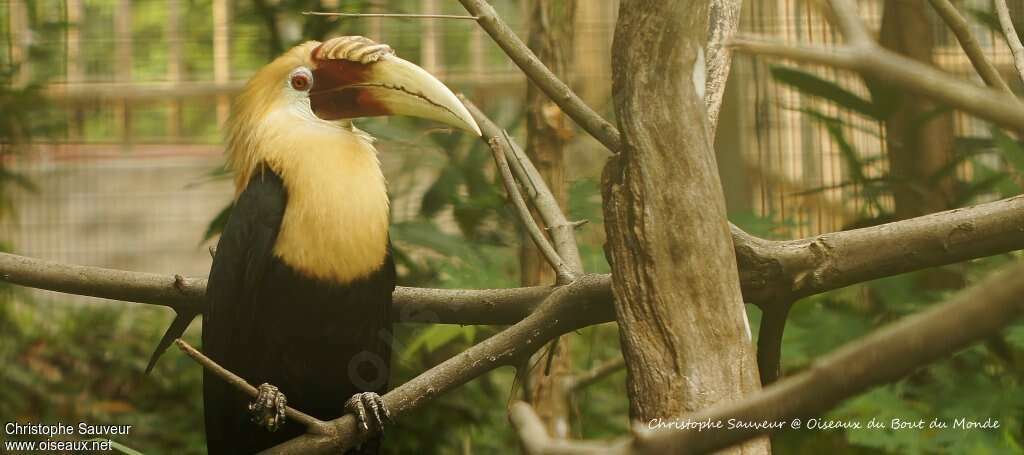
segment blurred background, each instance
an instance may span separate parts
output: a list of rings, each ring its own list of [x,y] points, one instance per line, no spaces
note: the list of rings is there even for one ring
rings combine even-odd
[[[525,144],[526,80],[472,20],[334,19],[301,15],[305,11],[466,14],[457,2],[437,0],[350,1],[326,0],[0,0],[0,245],[9,252],[56,261],[157,273],[204,276],[233,189],[224,172],[220,131],[234,95],[255,70],[295,43],[337,35],[364,35],[387,44],[472,99]],[[732,221],[752,233],[778,240],[875,224],[1019,194],[1023,181],[1024,149],[1018,140],[982,121],[914,100],[848,73],[737,56],[735,60],[715,144]],[[203,453],[200,368],[176,351],[166,355],[151,376],[143,376],[145,361],[173,314],[164,309],[4,286],[0,319],[0,420],[133,424],[133,434],[117,441],[145,453]],[[401,285],[461,288],[512,287],[520,283],[520,234],[483,144],[425,122],[391,117],[358,122],[376,137],[392,196],[392,218]],[[1001,429],[981,431],[831,431],[782,433],[775,438],[776,453],[1024,453],[1024,327],[1017,325],[1004,335],[842,405],[831,417],[849,419],[1000,419]],[[795,306],[783,343],[784,372],[800,371],[815,357],[899,317],[932,304],[1008,259],[1006,255],[854,286],[806,299]],[[499,369],[399,420],[385,444],[390,453],[507,453],[517,447],[503,406],[513,397],[513,371]],[[611,119],[609,53],[618,1],[581,1],[575,7],[566,79],[589,105]],[[570,218],[590,220],[579,232],[587,270],[605,273],[599,176],[608,152],[562,118]],[[392,384],[399,384],[495,332],[498,327],[409,326],[400,326]],[[836,37],[812,1],[766,0],[744,4],[742,29],[797,42],[831,44]],[[627,432],[629,412],[621,370],[570,396],[571,436],[607,439]],[[921,1],[918,14],[890,14],[888,30],[916,29],[925,47],[886,43],[966,79],[979,79],[943,22]],[[987,0],[957,2],[990,57],[1019,94],[1021,86]],[[617,329],[608,323],[572,333],[572,369],[581,372],[619,357]],[[523,38],[530,28],[530,0],[491,2]],[[859,2],[869,25],[882,29],[883,1]],[[1024,14],[1024,1],[1009,1],[1016,18]],[[198,344],[198,322],[187,335]],[[760,314],[749,308],[755,328]]]

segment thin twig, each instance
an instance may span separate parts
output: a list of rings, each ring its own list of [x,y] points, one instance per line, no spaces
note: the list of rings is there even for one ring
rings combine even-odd
[[[501,138],[504,151],[513,172],[551,235],[554,247],[569,269],[578,275],[584,272],[575,235],[575,226],[573,222],[568,221],[557,200],[532,162],[522,149],[507,134],[492,121],[476,106],[461,94],[460,99],[466,106],[480,127],[484,137],[489,141],[493,138]]]
[[[477,17],[480,25],[537,87],[550,97],[566,114],[613,153],[617,153],[620,147],[620,135],[615,127],[589,107],[562,81],[548,69],[515,33],[508,25],[504,23],[490,4],[483,0],[459,0],[469,13]]]
[[[929,0],[933,8],[944,21],[957,38],[962,48],[976,70],[987,85],[994,88],[1010,94],[1013,92],[994,66],[985,55],[984,51],[976,37],[971,33],[969,23],[949,0]]]
[[[488,140],[488,144],[491,150],[507,193],[516,209],[521,222],[534,243],[557,274],[559,282],[572,282],[575,278],[575,273],[568,268],[565,263],[555,250],[534,219],[521,193],[510,168],[499,138],[493,137]]]
[[[834,18],[841,33],[850,45],[855,46],[875,46],[866,27],[860,18],[857,11],[857,3],[853,0],[832,0],[830,3],[834,14]]]
[[[625,364],[624,358],[619,357],[604,362],[583,373],[567,378],[565,389],[571,392],[584,388],[624,368]]]
[[[608,446],[599,442],[581,441],[569,441],[562,439],[555,439],[549,436],[542,421],[530,405],[522,401],[515,401],[509,408],[509,419],[519,438],[523,452],[529,455],[587,455],[608,452]]]
[[[175,343],[180,349],[204,368],[222,379],[244,393],[254,398],[258,396],[258,390],[242,378],[238,376],[221,366],[211,359],[203,354],[181,339],[176,339]],[[286,405],[285,415],[290,419],[307,427],[307,430],[312,433],[319,433],[325,424],[325,422]]]
[[[993,0],[993,4],[996,11],[1005,38],[1014,58],[1014,63],[1021,79],[1024,81],[1024,47],[1015,29],[1006,0]]]
[[[417,14],[395,13],[350,13],[326,12],[304,11],[302,15],[324,16],[348,18],[387,18],[410,19],[445,19],[468,20],[478,20],[477,16],[436,14]]]

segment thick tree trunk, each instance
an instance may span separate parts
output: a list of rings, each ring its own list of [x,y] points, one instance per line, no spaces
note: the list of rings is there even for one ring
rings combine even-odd
[[[621,4],[612,52],[613,98],[623,140],[621,152],[609,161],[603,176],[604,210],[608,239],[606,251],[613,268],[612,286],[627,370],[631,418],[646,426],[652,419],[670,418],[747,396],[759,388],[758,372],[745,314],[721,186],[708,132],[704,102],[696,93],[691,73],[704,45],[709,1],[626,0]],[[767,438],[742,445],[743,453],[764,453],[769,450]]]
[[[952,113],[948,111],[935,116],[938,105],[925,97],[900,95],[898,109],[886,122],[887,142],[891,174],[896,180],[894,191],[896,219],[906,219],[947,209],[952,196],[952,182],[948,177],[932,183],[931,178],[948,163],[951,157],[954,135]],[[931,25],[926,14],[928,6],[923,0],[895,0],[885,2],[879,42],[885,47],[918,61],[933,65],[933,53],[934,39]]]
[[[952,111],[935,114],[940,105],[926,98],[904,95],[897,96],[897,110],[886,120],[886,137],[891,176],[895,182],[893,189],[896,219],[907,219],[948,209],[953,197],[953,182],[951,174],[936,180],[934,175],[944,168],[953,156],[954,132]],[[880,45],[926,64],[933,64],[934,35],[926,11],[928,6],[924,0],[894,0],[885,2],[880,33]],[[964,286],[963,277],[955,270],[933,270],[920,276],[920,285],[938,289],[958,288]]]
[[[568,207],[568,194],[564,154],[564,148],[572,133],[571,122],[545,94],[530,83],[527,90],[527,153],[548,185],[561,207]],[[544,348],[534,357],[536,367],[530,371],[527,382],[528,400],[544,423],[550,436],[566,438],[569,432],[569,407],[563,380],[571,374],[570,335],[565,335],[548,346],[553,350],[548,369],[548,351]],[[573,34],[576,0],[533,0],[530,5],[528,46],[556,75],[565,80],[573,44]],[[525,235],[520,254],[522,284],[526,286],[555,284],[555,274],[534,245]]]

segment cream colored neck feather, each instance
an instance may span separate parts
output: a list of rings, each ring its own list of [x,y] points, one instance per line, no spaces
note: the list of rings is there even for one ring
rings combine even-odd
[[[288,192],[287,204],[274,252],[285,263],[307,276],[342,284],[363,278],[380,268],[387,254],[389,205],[385,182],[371,137],[353,128],[306,118],[286,108],[270,114],[262,126],[257,154],[261,162],[265,163],[281,177]]]
[[[381,267],[387,254],[389,205],[385,183],[371,137],[347,124],[320,120],[311,111],[308,96],[288,87],[288,73],[300,66],[311,67],[310,55],[317,42],[307,42],[292,49],[257,72],[236,99],[227,127],[227,164],[235,172],[236,197],[241,194],[254,172],[262,164],[266,164],[281,177],[288,192],[288,199],[274,254],[290,266],[307,276],[342,284],[365,277]]]

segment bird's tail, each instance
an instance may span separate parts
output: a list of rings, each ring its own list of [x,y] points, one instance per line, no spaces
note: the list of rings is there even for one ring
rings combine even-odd
[[[192,321],[199,313],[194,311],[182,310],[177,313],[172,323],[163,336],[153,353],[146,369],[146,375],[151,372],[160,356],[164,353],[174,340],[181,337]]]

